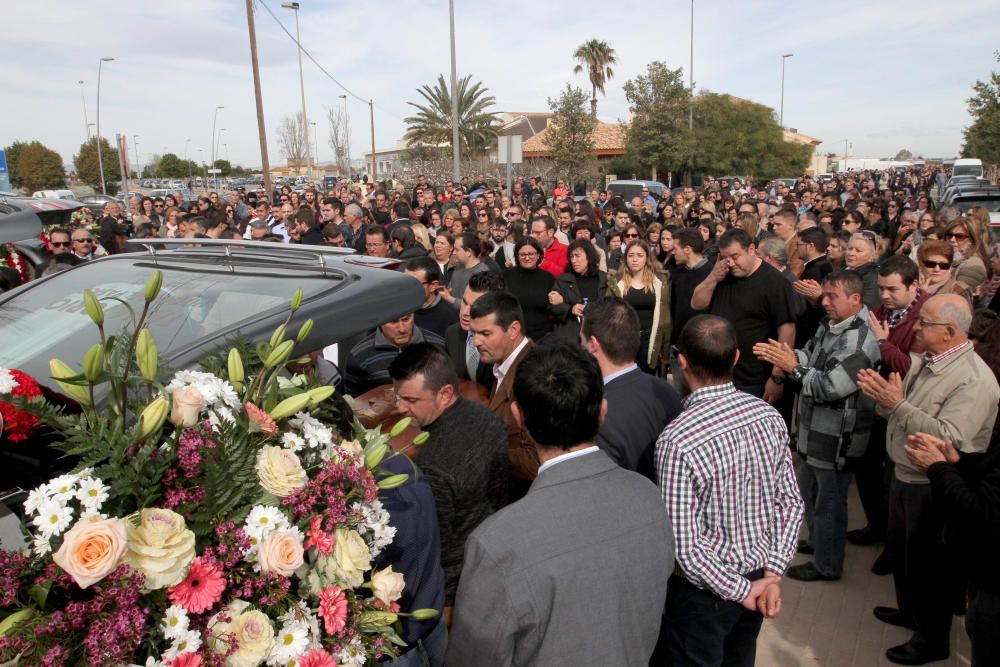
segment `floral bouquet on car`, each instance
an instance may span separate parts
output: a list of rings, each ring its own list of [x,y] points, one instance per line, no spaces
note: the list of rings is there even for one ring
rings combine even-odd
[[[50,369],[61,390],[82,408],[74,415],[33,393],[16,394],[17,376],[0,368],[5,399],[60,435],[59,447],[80,465],[30,492],[24,504],[27,550],[0,552],[0,665],[154,665],[168,667],[279,665],[305,667],[357,664],[396,656],[403,643],[397,632],[402,617],[434,618],[436,610],[399,610],[404,585],[402,573],[374,569],[373,560],[395,535],[378,494],[406,482],[407,475],[389,475],[379,467],[388,452],[388,439],[406,427],[404,423],[386,435],[354,424],[351,440],[337,434],[329,421],[332,388],[284,376],[295,344],[306,339],[313,323],[305,321],[292,339],[287,333],[303,296],[297,290],[286,322],[250,354],[236,346],[213,369],[180,371],[164,386],[156,344],[145,322],[163,281],[158,271],[148,281],[142,313],[130,309],[132,326],[111,336],[105,331],[102,302],[85,289],[83,302],[98,332],[79,369],[55,359]]]

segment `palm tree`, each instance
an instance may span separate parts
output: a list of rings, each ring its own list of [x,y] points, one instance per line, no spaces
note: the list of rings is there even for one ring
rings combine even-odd
[[[578,74],[586,68],[592,86],[591,113],[596,119],[597,101],[597,91],[605,94],[605,82],[615,75],[609,65],[616,64],[615,50],[605,41],[592,39],[577,48],[572,56],[579,62],[574,68],[574,73]]]
[[[494,139],[499,135],[500,125],[497,113],[486,110],[495,104],[495,99],[479,81],[470,86],[471,74],[457,80],[458,117],[460,148],[463,153],[470,156],[483,153],[491,147]],[[404,119],[408,127],[404,137],[409,145],[418,144],[438,145],[452,142],[452,100],[451,93],[443,75],[439,75],[437,82],[433,88],[426,84],[417,90],[427,104],[407,103],[419,110],[416,115]]]

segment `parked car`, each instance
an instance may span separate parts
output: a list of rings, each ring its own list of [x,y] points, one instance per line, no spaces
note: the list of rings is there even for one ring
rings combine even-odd
[[[620,196],[627,203],[634,197],[642,195],[643,188],[648,188],[651,194],[660,199],[666,191],[666,186],[658,181],[642,180],[617,180],[608,184],[607,188],[615,196]]]
[[[72,190],[66,189],[53,189],[51,190],[45,190],[37,191],[32,194],[32,197],[36,198],[53,199],[67,199],[71,200],[76,199],[76,197]]]
[[[952,169],[953,176],[966,175],[972,175],[978,177],[982,177],[984,173],[982,160],[973,158],[956,159]]]
[[[114,201],[118,201],[116,198],[109,195],[98,194],[86,195],[78,199],[82,203],[94,213],[95,217],[100,217],[106,204]]]

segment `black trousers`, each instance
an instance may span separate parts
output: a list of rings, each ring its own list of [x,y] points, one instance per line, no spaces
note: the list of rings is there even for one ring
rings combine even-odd
[[[764,617],[758,612],[748,610],[738,603],[722,599],[710,591],[698,588],[681,576],[673,575],[668,583],[667,608],[661,633],[666,632],[667,655],[666,666],[671,667],[754,667],[756,652],[756,642]],[[758,571],[747,576],[753,580],[763,575]]]
[[[992,667],[1000,664],[1000,610],[1000,594],[991,592],[973,589],[969,595],[969,602],[966,617],[966,629],[972,643],[972,667]]]
[[[854,470],[858,492],[869,528],[881,536],[886,535],[887,525],[888,491],[892,466],[886,454],[886,434],[887,422],[883,419],[876,417],[873,421],[867,449]]]
[[[893,478],[890,493],[888,530],[888,542],[897,600],[900,611],[914,622],[916,629],[910,641],[919,647],[930,652],[947,651],[949,647],[949,636],[952,619],[952,578],[945,572],[949,566],[943,539],[943,518],[932,502],[930,484],[909,484]]]

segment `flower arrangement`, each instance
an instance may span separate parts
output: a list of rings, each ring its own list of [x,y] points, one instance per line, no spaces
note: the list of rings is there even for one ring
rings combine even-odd
[[[31,274],[23,257],[16,247],[14,243],[0,243],[0,257],[6,266],[17,271],[21,279],[22,284],[29,281]]]
[[[10,403],[0,400],[0,436],[4,436],[12,442],[24,441],[37,428],[39,421],[34,415],[18,409]],[[30,401],[42,395],[39,385],[32,377],[16,369],[0,369],[0,395],[10,394]]]
[[[82,408],[78,414],[16,392],[24,378],[0,368],[0,391],[18,409],[29,413],[61,435],[60,449],[79,460],[79,466],[31,491],[22,506],[30,545],[26,553],[0,550],[0,665],[145,665],[149,667],[251,667],[264,664],[300,667],[354,665],[396,656],[404,643],[397,633],[402,617],[435,618],[436,610],[401,610],[399,604],[405,585],[404,574],[372,564],[395,535],[378,494],[406,482],[407,475],[388,475],[382,468],[390,438],[403,430],[405,423],[385,434],[353,424],[352,434],[339,434],[325,419],[333,389],[296,378],[279,382],[280,372],[311,327],[307,320],[293,340],[285,337],[303,295],[297,290],[286,322],[250,355],[234,346],[217,372],[184,369],[161,385],[162,366],[145,318],[160,289],[163,275],[156,271],[147,284],[144,307],[127,330],[109,336],[103,329],[103,304],[86,289],[83,303],[98,329],[98,340],[85,356],[80,371],[57,359],[50,362],[54,380]]]

